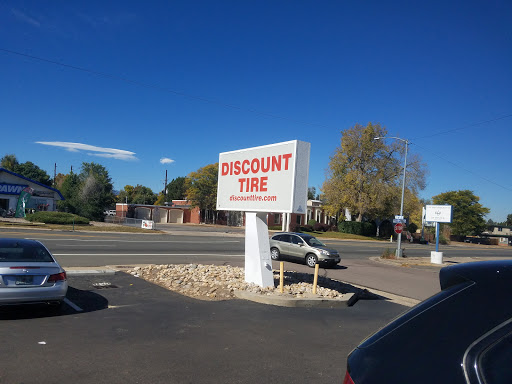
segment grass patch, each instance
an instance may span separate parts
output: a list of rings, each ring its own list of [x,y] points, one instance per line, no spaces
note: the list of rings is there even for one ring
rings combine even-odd
[[[160,234],[165,232],[157,230],[149,230],[138,227],[133,227],[118,225],[97,226],[90,224],[75,225],[57,224],[34,223],[25,221],[26,222],[22,222],[0,221],[0,227],[28,227],[32,228],[53,230],[70,231],[74,231],[78,232],[82,231],[97,232],[112,232],[131,233]]]

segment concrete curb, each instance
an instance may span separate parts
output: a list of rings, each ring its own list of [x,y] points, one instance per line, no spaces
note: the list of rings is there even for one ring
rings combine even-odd
[[[329,299],[318,297],[301,298],[291,297],[288,295],[264,295],[243,291],[235,291],[234,293],[237,298],[251,301],[259,303],[285,307],[306,308],[341,308],[351,306],[359,299],[355,293],[351,293],[343,294],[343,297],[338,299]]]
[[[98,269],[97,267],[95,268],[81,268],[65,269],[68,276],[84,276],[105,275],[115,275],[117,271],[116,270],[107,268],[103,269]]]

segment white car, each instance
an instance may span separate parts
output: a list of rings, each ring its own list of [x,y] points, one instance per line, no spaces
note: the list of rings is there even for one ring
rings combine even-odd
[[[53,257],[50,252],[41,242],[33,240],[10,238],[0,238],[0,305],[35,303],[45,303],[57,305],[61,304],[66,296],[68,288],[66,272]]]

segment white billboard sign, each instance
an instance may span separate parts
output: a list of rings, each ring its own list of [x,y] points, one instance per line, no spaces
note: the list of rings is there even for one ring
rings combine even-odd
[[[310,143],[295,140],[286,142],[228,152],[220,153],[219,158],[218,188],[217,195],[217,210],[261,212],[306,213],[310,149]]]
[[[425,211],[425,221],[429,222],[450,223],[452,222],[452,205],[427,205]]]

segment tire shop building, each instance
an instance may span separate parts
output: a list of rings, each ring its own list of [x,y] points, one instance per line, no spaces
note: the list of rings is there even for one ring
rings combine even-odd
[[[57,201],[65,199],[58,190],[40,183],[13,172],[0,167],[0,212],[4,212],[15,211],[21,192],[28,187],[32,188],[32,194],[26,206],[26,209],[37,211],[56,211]]]

